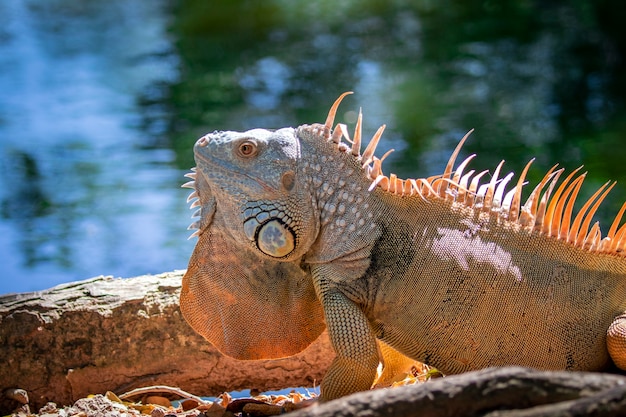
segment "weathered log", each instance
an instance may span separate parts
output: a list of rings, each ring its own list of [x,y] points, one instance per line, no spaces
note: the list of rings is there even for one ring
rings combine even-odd
[[[150,385],[165,385],[176,386],[197,395],[212,396],[227,391],[255,388],[263,391],[294,386],[310,386],[320,381],[334,355],[325,333],[306,350],[295,356],[278,360],[238,361],[224,356],[189,327],[181,315],[178,304],[182,271],[124,279],[102,277],[61,285],[45,291],[0,296],[0,397],[6,389],[21,388],[28,392],[31,408],[36,409],[49,401],[67,405],[89,394],[111,391],[119,394],[134,388]],[[12,411],[0,408],[0,416]],[[275,323],[278,328],[289,323]]]
[[[66,406],[91,393],[115,392],[119,394],[134,388],[151,385],[177,386],[196,395],[213,396],[222,392],[248,388],[263,390],[312,385],[320,381],[334,355],[325,334],[301,354],[285,359],[261,361],[239,361],[223,356],[189,327],[181,316],[178,304],[182,271],[164,274],[125,279],[100,277],[59,286],[46,291],[0,296],[0,397],[3,392],[23,393],[18,388],[28,391],[31,409],[36,410],[49,400]],[[431,381],[425,384],[360,393],[298,412],[294,416],[368,415],[473,416],[507,417],[540,416],[626,415],[626,376],[605,374],[537,371],[521,368],[501,368],[485,370]],[[8,414],[11,410],[6,402],[0,405],[0,415]],[[21,395],[13,396],[15,405],[23,402]]]
[[[478,416],[501,417],[573,416],[626,416],[626,377],[619,375],[561,371],[557,372],[541,371],[516,367],[503,368],[492,368],[434,380],[422,384],[363,392],[293,413],[292,417],[321,417],[366,415],[372,417],[396,415],[409,417]]]

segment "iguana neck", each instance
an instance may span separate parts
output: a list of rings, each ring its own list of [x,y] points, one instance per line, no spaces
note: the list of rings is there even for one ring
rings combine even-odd
[[[358,161],[345,149],[338,150],[336,145],[318,137],[309,125],[298,128],[298,136],[301,142],[302,160],[298,167],[297,177],[301,179],[303,188],[309,190],[312,209],[316,211],[315,217],[319,219],[319,230],[317,238],[305,257],[306,262],[313,264],[336,262],[342,263],[345,268],[353,270],[352,276],[357,277],[362,276],[369,264],[369,251],[380,234],[377,217],[381,214],[378,206],[383,203],[368,190],[371,183],[368,179]]]

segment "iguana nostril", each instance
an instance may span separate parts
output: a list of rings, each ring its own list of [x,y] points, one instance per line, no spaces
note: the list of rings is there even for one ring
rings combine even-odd
[[[204,136],[197,141],[197,145],[201,147],[206,147],[204,146],[208,145],[208,141],[206,137],[207,136]]]

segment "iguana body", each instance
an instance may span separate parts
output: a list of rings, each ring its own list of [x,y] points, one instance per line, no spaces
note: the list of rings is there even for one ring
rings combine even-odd
[[[224,353],[242,360],[286,356],[306,348],[327,326],[336,357],[321,385],[324,400],[372,387],[381,355],[399,364],[403,355],[432,365],[447,374],[492,366],[513,364],[550,369],[602,370],[613,362],[626,369],[626,318],[618,317],[626,311],[626,228],[618,228],[623,208],[603,240],[598,225],[589,225],[594,212],[610,188],[607,183],[576,215],[572,214],[573,202],[585,176],[570,176],[555,186],[562,170],[551,169],[522,207],[521,192],[528,165],[515,185],[506,187],[512,175],[499,179],[501,164],[483,186],[478,183],[482,175],[464,171],[471,156],[451,171],[464,137],[441,176],[406,181],[384,175],[374,151],[382,132],[381,128],[364,151],[360,150],[360,117],[352,146],[341,142],[346,129],[340,124],[331,132],[334,116],[342,96],[334,104],[325,125],[315,125],[269,131],[260,129],[243,132],[215,132],[200,139],[195,146],[197,169],[187,186],[196,188],[189,199],[197,198],[199,239],[183,282],[180,306],[189,324]],[[379,349],[377,339],[388,344]]]

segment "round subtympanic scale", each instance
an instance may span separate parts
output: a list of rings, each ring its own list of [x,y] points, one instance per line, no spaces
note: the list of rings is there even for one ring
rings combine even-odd
[[[295,239],[293,233],[285,224],[275,218],[262,225],[257,235],[257,244],[260,250],[269,255],[275,257],[282,257],[287,255],[292,252],[295,247]]]

